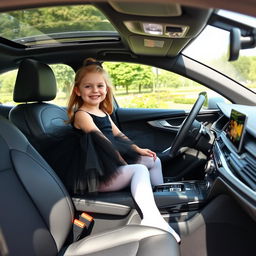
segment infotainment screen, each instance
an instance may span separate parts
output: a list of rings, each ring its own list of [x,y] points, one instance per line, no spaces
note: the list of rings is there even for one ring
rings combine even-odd
[[[227,136],[229,139],[233,144],[238,152],[240,152],[243,142],[243,138],[244,136],[246,123],[247,119],[246,115],[240,112],[233,109],[232,108],[231,113],[229,123],[227,127],[226,132]]]

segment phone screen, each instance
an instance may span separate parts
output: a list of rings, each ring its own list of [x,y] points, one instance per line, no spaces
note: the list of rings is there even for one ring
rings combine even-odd
[[[226,132],[227,136],[232,143],[235,147],[238,152],[240,151],[243,143],[243,139],[245,131],[246,122],[247,120],[247,116],[244,114],[240,112],[233,109],[232,108],[231,113],[229,123],[227,127]]]

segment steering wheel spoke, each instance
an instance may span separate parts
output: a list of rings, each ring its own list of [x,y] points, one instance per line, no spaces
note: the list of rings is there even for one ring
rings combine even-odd
[[[169,150],[169,154],[172,158],[176,156],[183,144],[187,134],[192,124],[196,118],[203,105],[206,98],[205,93],[200,93],[197,100],[191,110],[189,114],[185,119],[182,124],[174,139],[172,144],[171,147],[166,150],[165,151]]]

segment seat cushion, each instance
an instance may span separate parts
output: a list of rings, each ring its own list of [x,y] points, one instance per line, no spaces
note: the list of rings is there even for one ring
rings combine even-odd
[[[133,255],[140,256],[176,256],[180,255],[179,246],[173,236],[166,232],[162,230],[154,228],[144,226],[136,225],[127,225],[127,226],[117,229],[88,237],[81,240],[70,245],[62,255],[69,256],[84,256],[82,255],[91,256],[135,256]]]

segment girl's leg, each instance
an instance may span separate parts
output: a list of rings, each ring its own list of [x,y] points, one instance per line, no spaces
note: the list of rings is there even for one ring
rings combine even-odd
[[[119,168],[120,174],[114,178],[110,184],[106,185],[102,184],[99,188],[99,192],[114,191],[119,190],[126,187],[127,185],[131,184],[131,192],[133,197],[140,209],[143,215],[143,218],[141,224],[147,226],[151,226],[159,228],[165,230],[173,235],[178,242],[180,241],[180,237],[169,225],[163,218],[160,213],[155,203],[150,181],[149,172],[147,168],[143,165],[139,164],[132,165],[126,165]]]
[[[155,161],[153,158],[154,157],[145,156],[141,156],[139,161],[137,162],[140,164],[142,164],[146,166],[150,172],[150,176],[151,184],[154,185],[158,185],[164,183],[163,178],[162,167],[160,159],[157,157]]]

